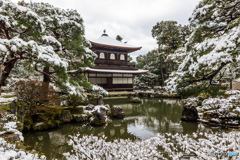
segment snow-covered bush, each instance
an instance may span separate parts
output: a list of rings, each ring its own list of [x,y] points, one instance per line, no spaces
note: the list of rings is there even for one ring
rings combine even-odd
[[[20,80],[15,84],[14,90],[18,99],[18,100],[26,104],[27,107],[29,107],[29,112],[31,115],[36,113],[37,112],[37,108],[44,105],[44,106],[49,105],[58,105],[60,104],[59,100],[59,96],[56,92],[48,83],[39,81],[38,80],[24,79]]]
[[[200,100],[196,97],[190,97],[186,99],[184,99],[182,100],[183,104],[187,106],[189,106],[189,105],[197,107],[198,105],[198,101]]]
[[[63,97],[62,95],[63,99],[62,97],[62,104],[66,105],[67,106],[73,106],[74,108],[74,109],[78,106],[84,104],[86,100],[86,98],[83,99],[81,96],[77,95],[68,95]]]
[[[11,144],[6,141],[2,138],[0,138],[0,159],[3,160],[19,159],[24,160],[46,160],[46,157],[43,155],[39,157],[40,156],[36,153],[31,153],[27,151],[21,150],[23,149],[18,149],[15,144]]]
[[[1,136],[0,141],[0,159],[3,160],[15,159],[30,160],[46,160],[46,158],[44,155],[40,156],[36,153],[32,153],[28,151],[26,151],[18,147],[19,146],[15,143],[12,143],[14,144],[8,142],[3,138]],[[0,136],[11,133],[19,136],[20,141],[23,141],[24,139],[21,132],[17,129],[18,127],[19,121],[18,123],[17,118],[15,115],[6,113],[0,113],[0,118],[1,124],[0,126],[4,126],[1,129]]]
[[[88,91],[93,95],[100,95],[107,96],[108,94],[108,92],[104,89],[101,87],[97,85],[92,85],[92,88]]]
[[[65,158],[69,160],[82,159],[130,159],[180,159],[187,155],[191,159],[205,159],[212,158],[210,159],[227,158],[222,155],[218,155],[216,156],[212,153],[229,152],[240,152],[240,138],[239,140],[240,132],[236,132],[222,133],[193,133],[192,135],[186,134],[187,135],[175,133],[175,134],[168,133],[164,134],[159,134],[155,137],[145,140],[139,141],[125,140],[121,139],[117,139],[112,142],[107,142],[105,136],[101,137],[91,136],[81,136],[78,134],[74,136],[70,136],[69,145],[73,146],[73,149],[71,153],[64,153]],[[232,159],[236,159],[239,157],[233,156]]]
[[[134,79],[134,88],[137,89],[147,89],[153,87],[155,84],[156,86],[157,79],[158,81],[158,76],[156,74],[150,73],[146,73],[148,74],[143,74],[135,76]]]

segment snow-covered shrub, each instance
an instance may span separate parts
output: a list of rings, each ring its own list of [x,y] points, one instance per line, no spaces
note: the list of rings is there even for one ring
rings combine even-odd
[[[107,96],[108,94],[108,92],[104,89],[101,87],[97,85],[92,85],[92,88],[88,91],[93,95],[100,95]]]
[[[46,157],[43,155],[39,157],[40,156],[36,153],[31,153],[28,151],[26,151],[18,147],[18,145],[7,142],[4,138],[0,138],[0,159],[3,160],[17,159],[26,160],[46,160]],[[19,136],[20,141],[23,141],[24,139],[21,132],[17,129],[18,127],[17,117],[15,115],[6,113],[0,113],[0,120],[3,127],[1,129],[0,135],[8,134],[10,133],[15,134]]]
[[[143,74],[135,76],[134,79],[134,88],[137,89],[148,89],[154,86],[154,84],[155,86],[158,79],[158,76],[156,74],[150,73],[146,73],[148,74]]]
[[[125,140],[121,139],[117,139],[112,142],[106,142],[106,138],[105,136],[101,137],[93,136],[85,136],[81,137],[79,134],[74,136],[70,136],[70,140],[68,144],[73,146],[73,152],[71,153],[64,153],[64,155],[68,160],[79,159],[109,159],[107,160],[116,159],[147,159],[145,158],[156,159],[161,158],[161,154],[157,152],[157,147],[153,145],[150,144],[152,143],[150,140],[146,141],[139,141],[133,142],[133,141],[129,139]]]
[[[238,127],[240,124],[239,116],[240,114],[240,105],[239,107],[240,101],[240,96],[239,91],[228,91],[227,94],[232,94],[227,97],[220,96],[215,98],[210,97],[205,99],[201,99],[201,105],[198,105],[197,110],[198,110],[198,114],[200,118],[199,121],[206,123],[215,123],[215,125],[220,124],[223,126],[230,127]]]
[[[227,94],[232,95],[237,95],[238,94],[239,96],[240,92],[239,90],[230,90],[226,92]]]
[[[240,152],[240,140],[238,137],[240,136],[240,132],[236,131],[237,132],[221,133],[193,133],[192,135],[186,134],[187,135],[175,133],[175,134],[168,133],[164,134],[159,134],[155,137],[145,140],[139,141],[125,140],[121,139],[117,139],[112,142],[107,142],[105,136],[101,137],[91,136],[81,136],[78,134],[74,136],[70,136],[69,145],[73,146],[73,149],[71,153],[64,153],[65,158],[69,160],[82,159],[109,159],[107,160],[116,159],[166,159],[181,159],[187,154],[190,159],[209,159],[228,158],[223,155],[219,155],[214,157],[213,153],[228,152]],[[236,159],[239,157],[233,156],[232,159]]]
[[[85,99],[84,100],[81,96],[77,95],[67,95],[66,98],[66,105],[69,106],[73,106],[75,109],[77,105],[78,106],[84,103]]]
[[[16,95],[19,101],[24,102],[29,108],[30,114],[32,114],[36,113],[38,107],[45,105],[59,105],[59,96],[53,88],[47,83],[38,81],[38,80],[25,79],[25,80],[22,79],[15,84],[15,89]]]
[[[198,105],[198,103],[199,101],[197,97],[190,97],[186,99],[184,99],[182,100],[183,104],[187,106],[189,106],[189,105],[197,107]]]
[[[0,159],[3,160],[17,159],[26,160],[46,160],[46,157],[44,155],[40,156],[36,153],[31,153],[27,151],[21,150],[23,149],[18,149],[16,145],[17,144],[11,144],[6,141],[2,138],[0,138]]]

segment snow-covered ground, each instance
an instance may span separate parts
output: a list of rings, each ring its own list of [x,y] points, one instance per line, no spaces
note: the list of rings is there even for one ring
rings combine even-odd
[[[38,154],[33,154],[29,152],[25,151],[21,149],[17,149],[16,146],[16,144],[11,144],[7,142],[2,138],[0,138],[0,159],[3,160],[11,160],[9,159],[13,160],[17,159],[24,160],[44,160],[47,158],[44,156],[39,157]]]
[[[12,144],[8,142],[2,138],[0,138],[0,160],[8,160],[13,159],[13,160],[17,159],[26,160],[45,160],[46,158],[43,154],[40,158],[39,155],[36,153],[31,153],[22,149],[19,149],[16,144]],[[23,141],[24,139],[21,132],[17,130],[17,117],[12,114],[5,113],[1,113],[0,115],[1,119],[0,122],[0,126],[4,126],[1,129],[3,130],[0,132],[0,136],[6,133],[10,134],[15,134],[19,136],[20,141]]]

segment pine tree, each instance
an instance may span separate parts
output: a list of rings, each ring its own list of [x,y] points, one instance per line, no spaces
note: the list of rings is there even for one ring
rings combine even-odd
[[[84,31],[83,20],[79,14],[76,10],[66,10],[58,8],[46,3],[37,3],[35,4],[30,4],[29,7],[39,15],[46,25],[46,33],[50,36],[54,37],[61,45],[61,51],[58,51],[59,55],[63,58],[68,62],[68,66],[67,71],[70,74],[69,83],[73,85],[78,86],[90,87],[90,85],[87,81],[87,79],[82,73],[82,69],[88,66],[92,66],[96,55],[88,48],[92,45],[85,39],[84,35]],[[50,68],[47,66],[42,69],[48,72],[41,72],[44,73],[44,79],[50,81],[50,75],[56,74],[53,72],[49,72]],[[64,81],[62,83],[62,78],[57,81],[58,86],[62,87],[66,87]]]
[[[83,20],[77,12],[73,10],[63,10],[52,6],[48,4],[40,3],[28,4],[22,2],[18,5],[8,0],[0,0],[0,34],[1,32],[0,41],[0,59],[1,63],[0,88],[2,87],[13,69],[27,70],[26,66],[34,72],[37,71],[45,75],[45,81],[49,81],[57,88],[61,91],[73,94],[81,94],[83,91],[83,86],[87,79],[79,73],[79,69],[92,64],[95,57],[95,54],[88,48],[90,45],[84,37],[84,33]]]
[[[171,55],[175,55],[175,51],[184,44],[190,32],[189,27],[185,26],[178,25],[176,21],[160,21],[162,22],[158,22],[154,27],[153,25],[152,34],[153,38],[157,39],[158,48],[148,53],[147,56],[151,56],[154,58],[150,58],[154,62],[147,62],[146,65],[150,65],[153,64],[157,69],[157,73],[155,70],[153,73],[157,74],[161,77],[162,85],[166,84],[165,83],[164,81],[168,78],[169,73],[171,73],[177,67],[177,63],[171,58],[168,58],[169,56],[174,57]]]
[[[240,39],[239,41],[240,33],[240,0],[222,0],[218,1],[212,0],[202,0],[198,5],[190,18],[190,25],[194,28],[194,32],[191,35],[185,47],[187,55],[183,62],[179,67],[177,72],[172,74],[170,79],[168,81],[168,86],[169,90],[174,91],[181,93],[186,93],[191,90],[195,90],[196,94],[200,92],[205,92],[210,90],[215,87],[216,81],[220,81],[223,76],[225,71],[228,67],[236,65],[236,63],[239,63],[240,57]]]
[[[121,42],[123,38],[119,35],[117,35],[116,37],[116,41],[117,40]]]

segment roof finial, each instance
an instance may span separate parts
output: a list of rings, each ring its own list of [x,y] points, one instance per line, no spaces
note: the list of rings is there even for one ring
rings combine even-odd
[[[103,32],[102,36],[108,36],[108,34],[106,34],[106,29],[103,30],[104,34]]]

